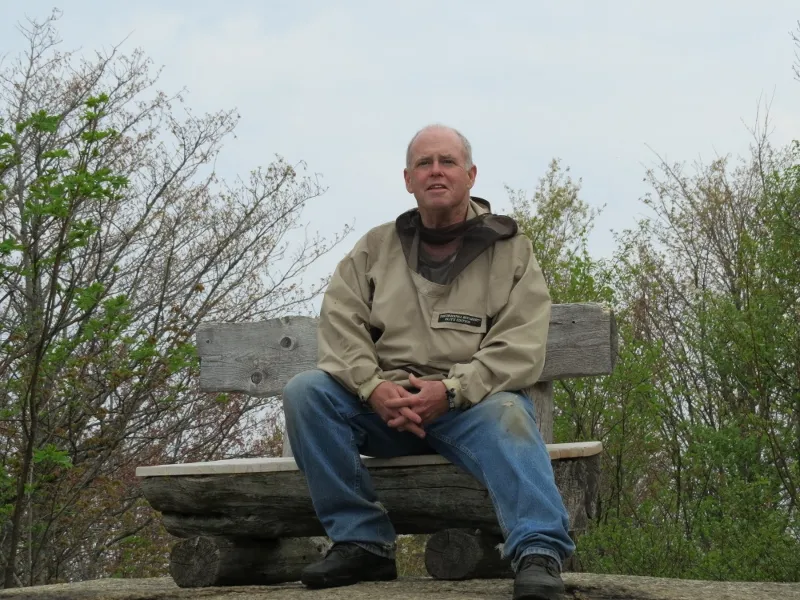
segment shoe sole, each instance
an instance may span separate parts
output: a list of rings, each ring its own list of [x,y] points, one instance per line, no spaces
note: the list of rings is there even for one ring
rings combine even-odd
[[[351,575],[341,576],[319,575],[321,576],[311,575],[301,577],[301,582],[308,587],[314,589],[318,589],[347,586],[356,584],[362,582],[387,581],[392,581],[397,579],[397,573],[396,568],[384,571],[379,571],[363,577],[355,577]]]
[[[514,586],[513,600],[564,600],[565,588],[556,588],[532,585],[525,586]]]

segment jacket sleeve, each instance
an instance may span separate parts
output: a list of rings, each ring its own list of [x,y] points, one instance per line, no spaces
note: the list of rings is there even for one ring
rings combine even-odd
[[[324,294],[317,331],[318,355],[318,368],[328,373],[350,391],[358,395],[362,402],[366,402],[374,389],[382,382],[376,350],[370,332],[369,282],[366,275],[368,256],[366,238],[362,238],[345,258],[339,262]]]
[[[502,391],[513,391],[528,388],[538,381],[544,366],[551,309],[551,298],[541,269],[534,255],[530,240],[522,235],[522,241],[516,247],[512,287],[506,304],[497,314],[479,349],[469,363],[460,363],[452,366],[444,383],[454,396],[454,403],[460,408],[468,408],[484,399],[488,395]]]

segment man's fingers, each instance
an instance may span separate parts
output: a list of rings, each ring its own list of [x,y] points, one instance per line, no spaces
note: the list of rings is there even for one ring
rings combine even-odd
[[[413,395],[408,395],[410,396],[391,398],[385,400],[384,405],[389,408],[394,409],[400,409],[405,407],[409,407],[413,406],[420,401]]]
[[[422,417],[409,408],[401,408],[399,413],[391,412],[390,417],[386,422],[389,427],[402,431],[411,433],[421,438],[426,437],[426,433],[421,426],[423,420]]]
[[[409,374],[409,384],[413,387],[419,390],[423,390],[424,388],[432,385],[436,383],[436,381],[426,380],[419,377],[413,374]]]
[[[407,417],[399,415],[392,418],[387,421],[387,425],[390,427],[402,430],[404,430],[404,426],[408,421]]]
[[[419,426],[412,422],[408,422],[404,427],[404,430],[409,432],[415,435],[420,438],[426,438],[426,432]]]
[[[411,397],[412,395],[410,391],[403,387],[399,385],[398,384],[396,389],[400,397]]]
[[[399,408],[399,413],[395,413],[387,422],[388,426],[395,428],[408,422],[419,425],[423,422],[422,417],[412,410],[406,407]]]
[[[410,421],[417,424],[421,424],[423,420],[421,416],[411,409],[403,406],[400,410],[400,414]]]

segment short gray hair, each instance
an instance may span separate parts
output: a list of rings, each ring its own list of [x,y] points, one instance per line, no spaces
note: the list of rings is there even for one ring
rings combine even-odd
[[[452,127],[437,123],[428,125],[417,131],[410,141],[407,147],[406,158],[406,167],[411,168],[411,149],[413,144],[419,136],[422,133],[431,129],[444,129],[452,132],[456,134],[462,143],[464,156],[467,169],[471,168],[473,164],[472,150],[471,145],[467,138],[459,131]]]

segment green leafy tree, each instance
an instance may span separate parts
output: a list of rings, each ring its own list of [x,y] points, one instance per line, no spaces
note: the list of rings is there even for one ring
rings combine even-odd
[[[229,185],[221,181],[210,166],[238,120],[232,111],[206,115],[180,114],[172,107],[184,98],[156,92],[148,61],[138,52],[124,56],[116,49],[79,64],[71,54],[58,52],[54,17],[22,29],[30,48],[0,75],[0,457],[0,537],[5,587],[142,572],[164,565],[163,534],[137,492],[133,470],[143,464],[244,455],[264,442],[254,432],[269,416],[269,400],[233,395],[215,399],[197,392],[193,333],[201,320],[261,319],[303,309],[325,283],[307,289],[297,282],[305,268],[336,244],[315,238],[290,247],[285,236],[300,226],[300,213],[308,201],[323,193],[319,184],[280,159]],[[155,557],[140,569],[120,558],[134,555]]]
[[[642,574],[721,579],[797,580],[800,576],[800,541],[797,534],[798,354],[798,278],[797,229],[792,215],[797,215],[797,146],[781,152],[771,148],[764,137],[757,137],[752,155],[733,168],[726,157],[686,173],[683,165],[663,165],[648,175],[655,194],[644,199],[655,215],[624,235],[617,260],[617,296],[622,306],[634,309],[630,315],[633,339],[660,355],[650,376],[655,430],[649,431],[655,441],[646,457],[653,475],[634,481],[626,495],[638,488],[648,491],[644,502],[637,498],[584,541],[584,559],[593,569]]]
[[[618,237],[619,245],[611,261],[595,261],[586,250],[595,212],[581,199],[581,188],[555,160],[529,199],[522,191],[513,193],[514,214],[533,243],[555,302],[595,301],[614,307],[620,339],[615,372],[607,377],[558,382],[555,388],[555,440],[602,440],[604,447],[599,505],[591,531],[579,538],[578,555],[581,568],[599,572],[721,579],[797,580],[800,576],[797,503],[800,383],[798,379],[800,264],[797,144],[779,152],[758,135],[751,156],[734,166],[727,157],[688,171],[684,165],[667,165],[647,173],[654,193],[643,200],[654,216]]]
[[[568,168],[562,168],[560,161],[554,159],[529,198],[524,192],[511,192],[513,212],[523,232],[531,238],[537,258],[544,272],[554,303],[596,302],[614,309],[620,339],[614,374],[609,376],[557,382],[554,391],[555,414],[554,441],[600,440],[604,447],[599,509],[596,519],[600,523],[629,514],[630,506],[638,505],[646,497],[649,487],[641,484],[650,476],[653,456],[658,447],[658,413],[654,405],[654,388],[651,381],[652,374],[663,360],[658,346],[647,343],[637,336],[637,307],[622,300],[618,291],[636,272],[592,258],[588,250],[588,241],[598,210],[594,210],[581,198],[581,182],[573,180]]]

